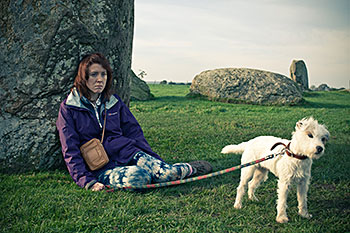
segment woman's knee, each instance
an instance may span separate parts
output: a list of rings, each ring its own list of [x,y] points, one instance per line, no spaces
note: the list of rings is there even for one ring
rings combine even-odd
[[[104,179],[109,185],[120,188],[130,186],[135,186],[147,184],[151,183],[151,178],[152,180],[150,173],[148,172],[144,169],[137,166],[126,166],[124,167],[118,167],[106,172],[105,174],[108,175],[108,179]]]
[[[152,177],[150,173],[147,170],[137,166],[133,166],[130,169],[128,174],[126,174],[126,182],[131,185],[141,185],[150,184],[152,181]]]

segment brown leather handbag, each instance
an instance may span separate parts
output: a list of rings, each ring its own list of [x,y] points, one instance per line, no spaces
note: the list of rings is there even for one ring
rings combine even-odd
[[[80,147],[81,154],[91,171],[97,170],[105,165],[109,162],[109,159],[107,154],[102,144],[103,142],[106,123],[106,117],[107,113],[105,108],[105,113],[102,137],[101,142],[98,138],[94,138],[84,144]]]

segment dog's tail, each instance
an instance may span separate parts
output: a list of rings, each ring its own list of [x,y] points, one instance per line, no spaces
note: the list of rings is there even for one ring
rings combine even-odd
[[[244,143],[241,143],[237,145],[228,145],[223,148],[221,152],[221,153],[226,154],[231,153],[242,154],[244,151],[247,145],[247,142],[242,142]]]

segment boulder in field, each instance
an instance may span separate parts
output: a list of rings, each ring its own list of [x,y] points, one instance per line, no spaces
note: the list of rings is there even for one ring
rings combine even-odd
[[[151,94],[150,89],[146,82],[136,76],[136,75],[131,69],[130,74],[130,78],[131,82],[130,89],[130,99],[133,100],[149,100],[153,98],[154,96]]]
[[[283,75],[266,71],[244,68],[223,68],[221,69],[210,70],[199,73],[193,80],[190,89],[190,96],[194,96],[198,95],[207,97],[212,100],[239,103],[245,103],[269,105],[293,105],[302,101],[302,96],[301,91],[295,82]]]
[[[331,91],[335,89],[331,88],[326,84],[322,84],[320,85],[316,88],[313,90],[318,91]]]

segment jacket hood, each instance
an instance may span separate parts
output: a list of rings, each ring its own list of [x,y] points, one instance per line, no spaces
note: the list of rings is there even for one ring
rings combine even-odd
[[[85,98],[87,102],[88,100],[83,96],[81,97],[80,94],[75,87],[73,89],[68,96],[66,101],[66,105],[84,109],[89,110],[82,102],[80,98]],[[118,100],[113,94],[108,101],[106,101],[105,105],[107,109],[107,110],[111,108],[116,104],[117,104]]]

